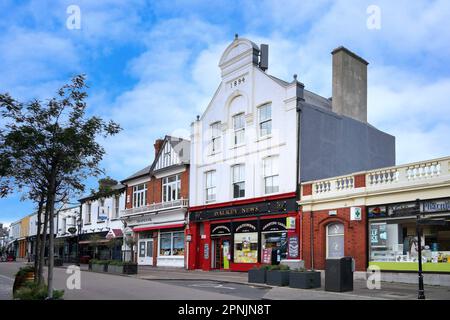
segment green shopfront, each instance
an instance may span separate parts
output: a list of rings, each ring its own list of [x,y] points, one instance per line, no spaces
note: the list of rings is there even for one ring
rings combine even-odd
[[[367,207],[368,227],[369,265],[374,265],[385,271],[418,271],[418,240],[416,228],[417,224],[417,213],[420,213],[419,228],[421,237],[423,272],[450,273],[450,198],[419,201],[418,206],[416,201],[392,204],[386,204]]]

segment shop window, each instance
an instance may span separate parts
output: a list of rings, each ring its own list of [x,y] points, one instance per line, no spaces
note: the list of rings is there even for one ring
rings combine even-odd
[[[160,256],[184,256],[184,232],[167,232],[160,234]]]
[[[263,232],[261,236],[262,246],[262,256],[267,261],[262,261],[263,263],[272,264],[278,264],[282,260],[287,258],[287,232]]]
[[[403,219],[399,221],[385,220],[378,220],[370,222],[369,226],[370,262],[379,265],[382,269],[397,270],[417,270],[418,254],[418,247],[419,245],[416,230],[416,219],[411,217]],[[430,219],[429,224],[421,226],[421,237],[422,257],[423,267],[424,271],[450,272],[450,227],[445,222],[444,218]]]
[[[220,122],[216,122],[212,124],[211,125],[211,136],[210,149],[210,153],[215,153],[219,151],[220,151],[221,143],[221,136],[220,127],[221,123]]]
[[[272,123],[271,112],[271,104],[267,104],[258,108],[259,118],[259,133],[260,137],[266,136],[271,134]]]
[[[162,183],[163,183],[162,187],[163,191],[163,197],[162,201],[167,202],[176,200],[180,199],[181,195],[181,184],[180,175],[176,175],[172,176],[163,178]]]
[[[245,117],[244,113],[241,113],[234,116],[233,117],[234,140],[234,145],[244,144],[245,140]]]
[[[327,258],[339,258],[344,256],[344,225],[340,223],[332,223],[327,226]]]
[[[236,165],[232,167],[232,176],[233,198],[238,198],[245,197],[245,167],[242,163],[241,165]]]
[[[140,242],[139,245],[139,257],[145,257],[145,242]]]
[[[273,156],[263,159],[263,166],[264,186],[264,190],[265,194],[269,194],[278,192],[279,190],[279,179],[278,171],[279,173],[278,157],[274,156]]]
[[[91,215],[92,207],[91,203],[87,203],[86,208],[86,212],[85,223],[91,223]]]
[[[257,263],[258,253],[258,232],[252,232],[250,233],[238,233],[234,234],[234,263]]]
[[[216,175],[216,171],[210,171],[205,173],[206,187],[206,201],[207,203],[216,201],[216,181],[215,177]]]

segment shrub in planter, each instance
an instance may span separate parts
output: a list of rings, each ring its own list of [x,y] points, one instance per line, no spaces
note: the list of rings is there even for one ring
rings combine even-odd
[[[18,272],[17,272],[15,276],[15,280],[13,286],[13,294],[19,289],[27,282],[33,282],[34,280],[34,274],[35,270],[34,266],[30,265],[27,265],[27,266],[20,268]]]
[[[91,260],[90,262],[91,266],[91,270],[95,272],[106,272],[108,271],[108,267],[109,261],[107,260]]]
[[[290,274],[289,267],[286,265],[273,265],[275,266],[270,266],[266,273],[266,282],[268,285],[279,286],[285,286],[289,285],[289,272]]]
[[[304,269],[297,269],[290,272],[289,277],[289,286],[293,288],[309,289],[312,288],[321,288],[321,273],[317,271],[308,271]]]
[[[253,268],[248,271],[248,282],[251,283],[266,283],[266,271],[271,267],[268,265],[263,265],[265,266],[255,267]]]
[[[108,268],[108,272],[122,274],[137,274],[137,263],[120,261],[111,261],[109,264]]]
[[[47,285],[39,285],[33,282],[27,281],[23,286],[14,293],[14,299],[25,300],[45,300],[47,297],[48,288]],[[61,300],[64,294],[64,290],[53,290],[53,300]]]

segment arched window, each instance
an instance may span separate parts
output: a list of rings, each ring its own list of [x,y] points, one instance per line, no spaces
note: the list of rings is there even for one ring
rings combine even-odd
[[[327,226],[327,258],[339,258],[344,256],[344,225],[341,223],[332,223]]]

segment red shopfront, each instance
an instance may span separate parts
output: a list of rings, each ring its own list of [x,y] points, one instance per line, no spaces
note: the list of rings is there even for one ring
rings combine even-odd
[[[248,200],[243,200],[225,203],[190,208],[189,219],[189,226],[186,230],[186,237],[188,244],[189,259],[188,268],[193,269],[212,270],[216,269],[236,271],[247,271],[256,265],[265,264],[276,264],[285,259],[298,260],[300,255],[299,248],[299,217],[295,195],[288,194]]]

